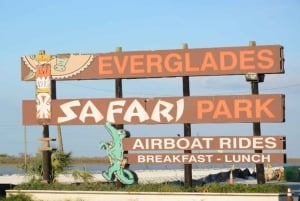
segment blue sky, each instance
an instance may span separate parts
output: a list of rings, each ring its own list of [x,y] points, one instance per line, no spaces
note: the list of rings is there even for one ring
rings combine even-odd
[[[177,49],[181,48],[182,43],[187,43],[192,48],[247,46],[249,41],[255,40],[258,45],[268,45],[279,44],[284,46],[285,66],[285,74],[273,75],[266,75],[265,82],[260,84],[260,93],[282,93],[286,95],[286,123],[265,123],[261,125],[263,135],[285,135],[287,139],[287,157],[300,157],[298,130],[300,110],[298,105],[300,98],[300,19],[300,0],[272,0],[267,1],[255,0],[230,0],[226,1],[218,0],[191,0],[187,1],[171,0],[155,1],[151,0],[105,1],[97,0],[41,1],[29,0],[25,1],[11,0],[0,2],[0,46],[1,50],[0,69],[2,77],[0,81],[0,153],[15,155],[24,152],[24,130],[27,135],[27,152],[32,155],[36,153],[40,144],[38,138],[42,136],[42,128],[38,126],[28,126],[24,128],[21,117],[22,112],[21,101],[25,99],[35,99],[35,86],[33,82],[22,82],[20,74],[21,70],[20,61],[21,56],[35,54],[43,48],[48,54],[73,53],[101,53],[114,51],[117,46],[121,46],[123,51],[142,50]],[[70,151],[77,156],[105,156],[105,151],[98,149],[98,142],[111,140],[102,125],[99,126],[63,126],[62,131],[65,151]],[[190,78],[191,86],[191,95],[219,95],[250,94],[250,87],[243,76],[195,77]],[[123,95],[127,97],[182,96],[181,78],[163,78],[159,79],[123,80]],[[99,80],[97,81],[63,81],[57,83],[57,98],[65,98],[114,97],[114,80]],[[252,124],[192,124],[192,135],[213,135],[217,136],[228,135],[252,135]],[[160,125],[144,126],[126,126],[133,136],[174,136],[178,133],[183,133],[183,125]],[[50,127],[50,136],[56,137],[56,127]]]

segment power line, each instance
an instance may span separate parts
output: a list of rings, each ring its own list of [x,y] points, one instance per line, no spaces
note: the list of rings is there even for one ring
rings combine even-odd
[[[114,89],[107,89],[95,87],[87,86],[76,84],[67,84],[71,86],[83,88],[98,91],[114,93]],[[282,89],[292,88],[296,87],[300,87],[300,83],[297,83],[293,84],[276,87],[268,88],[263,88],[262,91],[268,91]],[[126,91],[130,94],[141,95],[146,96],[150,96],[167,95],[164,93],[165,94],[160,94],[148,92],[142,91],[144,92],[138,91]],[[230,93],[237,92],[239,93],[246,92],[249,90],[243,89],[239,90],[220,90],[225,93]],[[211,89],[209,90],[213,90],[215,89]],[[145,90],[144,88],[143,90]]]
[[[296,83],[296,84],[287,85],[278,87],[269,88],[263,89],[266,90],[272,90],[283,89],[287,88],[300,87],[300,83]]]

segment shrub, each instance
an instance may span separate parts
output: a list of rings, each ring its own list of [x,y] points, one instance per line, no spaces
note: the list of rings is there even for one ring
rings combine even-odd
[[[30,196],[22,194],[18,194],[14,195],[11,195],[8,197],[0,200],[3,201],[33,201],[33,200]]]
[[[89,172],[85,170],[74,170],[72,173],[72,177],[73,177],[75,181],[83,181],[85,183],[91,183],[94,178],[94,176]]]
[[[56,190],[87,191],[116,191],[139,192],[201,192],[224,193],[286,193],[288,188],[286,185],[272,184],[265,184],[261,185],[255,184],[235,184],[233,185],[225,183],[212,183],[202,186],[196,186],[191,188],[187,188],[183,186],[179,185],[169,184],[139,184],[127,185],[121,188],[114,183],[93,182],[89,183],[66,184],[58,183],[49,184],[37,181],[26,183],[14,187],[17,190]]]
[[[51,157],[52,169],[54,178],[59,174],[65,171],[71,164],[71,152],[67,153],[60,151],[54,151],[56,152],[52,152]]]
[[[63,172],[70,166],[72,161],[71,158],[71,152],[67,153],[57,151],[51,153],[51,157],[52,171],[51,176],[54,180],[55,182],[55,177],[59,174]],[[26,173],[32,177],[32,180],[41,180],[43,175],[42,163],[43,163],[42,159],[42,155],[41,153],[37,153],[33,160],[28,164],[24,164],[19,167],[27,172]]]

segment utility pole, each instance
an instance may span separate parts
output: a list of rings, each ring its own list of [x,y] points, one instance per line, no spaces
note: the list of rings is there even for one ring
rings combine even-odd
[[[120,78],[116,78],[115,81],[115,97],[117,98],[121,98],[123,97],[122,86],[122,79]],[[118,179],[117,178],[116,185],[118,187],[124,187],[125,185]],[[116,124],[118,125],[114,125],[116,129],[124,129],[124,125],[122,124]],[[122,52],[122,47],[116,47],[116,48],[115,52],[119,53]],[[126,153],[125,151],[124,154]]]
[[[254,95],[258,95],[259,93],[259,89],[258,84],[259,82],[263,82],[264,80],[265,75],[263,74],[251,73],[249,73],[245,75],[247,81],[251,83],[251,94]],[[265,184],[265,177],[264,168],[264,164],[256,164],[257,180],[257,184]],[[261,136],[261,127],[260,122],[253,122],[253,136]],[[249,46],[256,46],[256,42],[254,41],[250,41],[249,44]],[[262,150],[255,150],[255,153],[262,153]]]
[[[63,146],[63,142],[62,135],[61,126],[59,125],[57,125],[56,129],[57,127],[57,137],[58,147],[58,151],[62,153],[64,152]]]
[[[192,164],[184,164],[184,183],[185,187],[192,187]],[[190,96],[190,95],[189,76],[184,76],[182,77],[183,89],[183,96]],[[184,137],[190,137],[191,135],[191,124],[189,123],[184,123]],[[188,44],[184,43],[182,46],[182,49],[188,49]],[[186,154],[190,154],[193,152],[190,150],[184,150],[184,153]]]
[[[43,181],[48,182],[46,183],[51,183],[52,179],[52,173],[51,156],[51,150],[49,142],[47,139],[51,139],[49,137],[49,125],[43,125],[43,138],[42,138],[44,146],[44,149],[42,149],[42,161],[43,177]]]
[[[121,98],[123,97],[122,88],[122,79],[120,78],[116,78],[115,81],[115,97],[117,98]],[[123,124],[119,124],[117,125],[113,125],[118,129],[123,129],[124,127],[124,125]],[[115,52],[120,53],[122,52],[122,48],[120,47],[116,47],[116,48]]]
[[[50,141],[54,141],[57,139],[51,138],[50,139],[49,130],[49,125],[45,124],[47,125],[43,125],[43,138],[41,139],[43,142],[42,153],[42,157],[43,163],[42,161],[43,173],[43,180],[46,181],[48,182],[46,183],[51,183],[53,178],[52,171],[51,155],[52,153],[53,148],[50,145]],[[56,99],[56,82],[55,80],[51,80],[51,99]]]
[[[25,125],[24,127],[24,160],[25,170],[27,173],[27,129]]]

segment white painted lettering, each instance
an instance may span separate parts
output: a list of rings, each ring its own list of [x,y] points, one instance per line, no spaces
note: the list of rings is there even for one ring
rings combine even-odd
[[[86,119],[87,118],[89,117],[94,118],[95,122],[98,122],[102,120],[103,119],[103,115],[101,113],[93,103],[93,102],[89,100],[88,102],[87,100],[87,102],[82,109],[81,113],[80,114],[79,118],[84,124]],[[90,110],[90,114],[89,112]]]
[[[266,141],[265,139],[266,144],[265,147],[269,149],[275,149],[276,147],[276,138],[272,137],[266,137]]]
[[[165,138],[164,141],[164,149],[174,149],[175,147],[175,140],[171,138]]]
[[[263,149],[264,147],[264,141],[263,137],[257,137],[253,138],[253,147],[252,145],[253,149]],[[250,149],[251,145],[251,143],[249,147]]]
[[[251,139],[247,138],[244,138],[240,137],[242,138],[238,138],[238,144],[237,144],[232,148],[237,149],[235,148],[244,149],[251,148],[252,142],[251,143]],[[232,139],[236,140],[236,138],[234,138]]]
[[[271,162],[271,158],[270,154],[230,154],[225,154],[224,157],[224,162],[227,163],[269,163]]]
[[[58,117],[57,121],[58,121],[59,124],[69,121],[73,120],[73,119],[77,118],[77,114],[72,110],[72,107],[75,107],[80,106],[80,101],[78,100],[74,100],[76,101],[71,101],[64,104],[60,105],[61,110],[64,112],[65,116],[66,117]]]
[[[143,144],[141,139],[136,139],[133,146],[133,150],[138,149],[144,150],[145,148],[144,149],[144,144]]]
[[[161,139],[157,139],[153,138],[155,139],[151,139],[151,149],[163,149],[162,146],[163,148],[162,144],[163,144]]]
[[[121,108],[125,105],[126,101],[124,100],[117,100],[119,101],[114,101],[110,102],[107,110],[107,121],[112,122],[110,123],[115,123],[115,120],[114,115],[117,114],[121,114],[123,112],[123,108]],[[120,106],[116,108],[115,108],[116,106]]]
[[[220,138],[220,149],[231,149],[231,142],[230,138]]]
[[[160,122],[161,120],[161,116],[166,118],[169,123],[173,118],[171,114],[170,113],[174,106],[173,104],[165,101],[159,100],[158,101],[153,110],[153,112],[151,116],[151,119],[155,121]]]
[[[139,101],[135,99],[130,105],[127,110],[124,116],[124,120],[128,122],[131,122],[133,117],[137,117],[139,118],[139,122],[143,122],[149,119],[149,116],[142,105],[141,105]]]
[[[201,141],[202,139],[205,143],[205,149],[209,149],[212,147],[210,146],[212,141],[213,141],[213,138],[201,138]]]
[[[138,155],[137,158],[138,163],[145,163],[146,162],[145,157],[144,155]]]
[[[181,99],[177,101],[177,106],[176,121],[177,121],[181,118],[184,111],[184,99]]]

